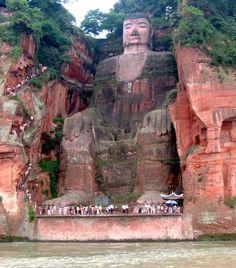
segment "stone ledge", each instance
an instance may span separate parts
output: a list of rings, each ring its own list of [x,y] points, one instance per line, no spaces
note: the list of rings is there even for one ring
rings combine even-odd
[[[126,215],[118,214],[114,214],[112,215],[66,215],[62,216],[58,215],[36,215],[36,218],[44,218],[42,219],[48,218],[52,219],[51,218],[57,219],[59,218],[64,219],[73,218],[71,219],[80,218],[78,219],[85,218],[111,218],[128,217],[126,218],[135,217],[159,217],[168,217],[166,216],[175,217],[179,217],[183,215],[184,214],[160,214],[156,215],[148,214],[143,215],[137,214],[130,214]]]

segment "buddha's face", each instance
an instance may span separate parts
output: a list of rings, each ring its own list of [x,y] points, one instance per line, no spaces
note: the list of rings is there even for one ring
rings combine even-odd
[[[129,46],[136,45],[145,45],[148,47],[150,43],[151,35],[151,27],[149,21],[145,18],[137,18],[135,19],[128,19],[124,21],[123,26],[123,46],[124,48]]]

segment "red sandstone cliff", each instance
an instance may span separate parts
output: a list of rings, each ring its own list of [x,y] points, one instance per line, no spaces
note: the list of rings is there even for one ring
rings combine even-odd
[[[236,196],[236,156],[235,152],[236,144],[236,105],[236,78],[235,73],[229,71],[229,74],[224,73],[224,78],[217,67],[211,67],[209,58],[197,49],[176,47],[176,57],[178,68],[179,80],[177,97],[175,103],[169,107],[169,112],[176,131],[177,141],[177,147],[181,163],[183,185],[185,198],[184,205],[184,213],[193,214],[193,225],[196,233],[209,232],[235,232],[235,210],[231,209],[224,205],[224,200],[230,197]]]
[[[0,42],[0,55],[1,59],[0,64],[0,122],[1,126],[0,133],[0,192],[1,200],[0,235],[12,235],[25,236],[25,219],[27,212],[27,206],[31,203],[42,201],[50,196],[49,177],[47,173],[41,172],[38,166],[38,161],[44,156],[41,154],[42,140],[42,134],[47,133],[53,137],[55,134],[55,124],[53,124],[53,118],[66,116],[68,110],[74,113],[86,107],[86,103],[81,102],[80,95],[84,88],[91,80],[92,76],[89,68],[85,69],[83,63],[85,59],[91,64],[92,60],[83,42],[77,38],[73,37],[72,47],[68,54],[71,59],[70,64],[64,64],[61,71],[63,79],[59,78],[53,81],[44,80],[41,90],[30,85],[28,77],[30,73],[37,73],[38,71],[35,65],[35,44],[31,35],[22,35],[21,42],[22,54],[19,59],[13,59],[9,58],[8,53],[11,48],[8,44]],[[76,105],[72,103],[72,98],[68,98],[68,93],[77,95]],[[53,160],[57,158],[56,154],[52,153],[45,157]]]

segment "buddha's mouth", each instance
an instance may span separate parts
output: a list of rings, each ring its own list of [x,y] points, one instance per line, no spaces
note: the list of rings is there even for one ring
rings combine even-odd
[[[132,34],[131,36],[131,40],[140,40],[140,35],[136,34]]]
[[[131,37],[140,37],[140,34],[137,32],[133,32],[135,33],[131,33]]]

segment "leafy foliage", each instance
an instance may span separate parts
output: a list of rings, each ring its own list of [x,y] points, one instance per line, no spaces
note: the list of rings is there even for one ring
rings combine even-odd
[[[61,117],[57,117],[53,119],[53,123],[58,124],[64,124],[64,118]]]
[[[29,84],[37,88],[42,88],[42,84],[45,79],[45,76],[44,75],[40,75],[40,76],[33,77],[29,80]]]
[[[30,223],[34,221],[35,217],[35,213],[33,208],[32,205],[29,205],[28,208],[28,222]]]
[[[82,30],[83,29],[85,33],[91,33],[95,35],[98,35],[102,30],[102,22],[104,19],[104,14],[98,9],[94,9],[96,10],[87,11],[89,12],[85,15],[85,19],[82,21],[81,26]]]
[[[114,6],[113,11],[116,12],[122,12],[126,14],[128,14],[136,12],[144,12],[153,16],[151,17],[161,17],[165,15],[165,10],[167,6],[170,6],[175,10],[177,6],[178,1],[176,0],[157,0],[159,1],[153,0],[144,0],[140,1],[130,0],[119,0]]]
[[[21,53],[21,48],[19,46],[15,46],[13,47],[12,47],[8,54],[9,56],[9,57],[17,59],[20,58],[22,51]]]
[[[123,13],[119,13],[112,11],[109,13],[104,13],[100,11],[98,10],[100,9],[96,9],[88,12],[85,17],[81,24],[81,28],[83,29],[85,33],[91,33],[94,35],[99,35],[102,31],[106,31],[111,35],[119,36],[122,34],[122,30],[123,20],[125,16],[125,14]]]
[[[225,198],[224,204],[230,208],[235,208],[236,206],[236,196],[232,196],[234,197],[230,197],[226,199]]]
[[[190,4],[181,10],[180,15],[180,21],[176,33],[176,39],[180,41],[181,45],[201,48],[205,52],[212,58],[212,65],[221,65],[225,67],[231,67],[236,68],[236,48],[235,44],[236,40],[236,2],[229,0],[220,1],[208,0],[199,1],[191,0],[187,2]]]
[[[203,12],[196,8],[192,6],[188,6],[184,7],[181,13],[182,18],[179,25],[176,33],[176,37],[180,42],[182,46],[198,46],[198,45],[208,41],[212,38],[214,32],[212,27],[204,17],[204,16]]]
[[[7,0],[6,3],[8,9],[12,12],[12,16],[10,18],[10,25],[6,26],[1,34],[3,40],[15,46],[19,43],[19,36],[23,33],[32,34],[36,43],[37,49],[37,57],[39,62],[55,70],[59,70],[62,63],[69,60],[65,56],[71,44],[71,36],[74,26],[75,18],[60,4],[65,1],[51,0],[48,1],[44,0]]]
[[[52,198],[56,198],[57,196],[57,178],[59,170],[59,161],[55,160],[40,160],[38,163],[38,164],[42,171],[44,171],[48,173],[50,177],[50,189]]]

